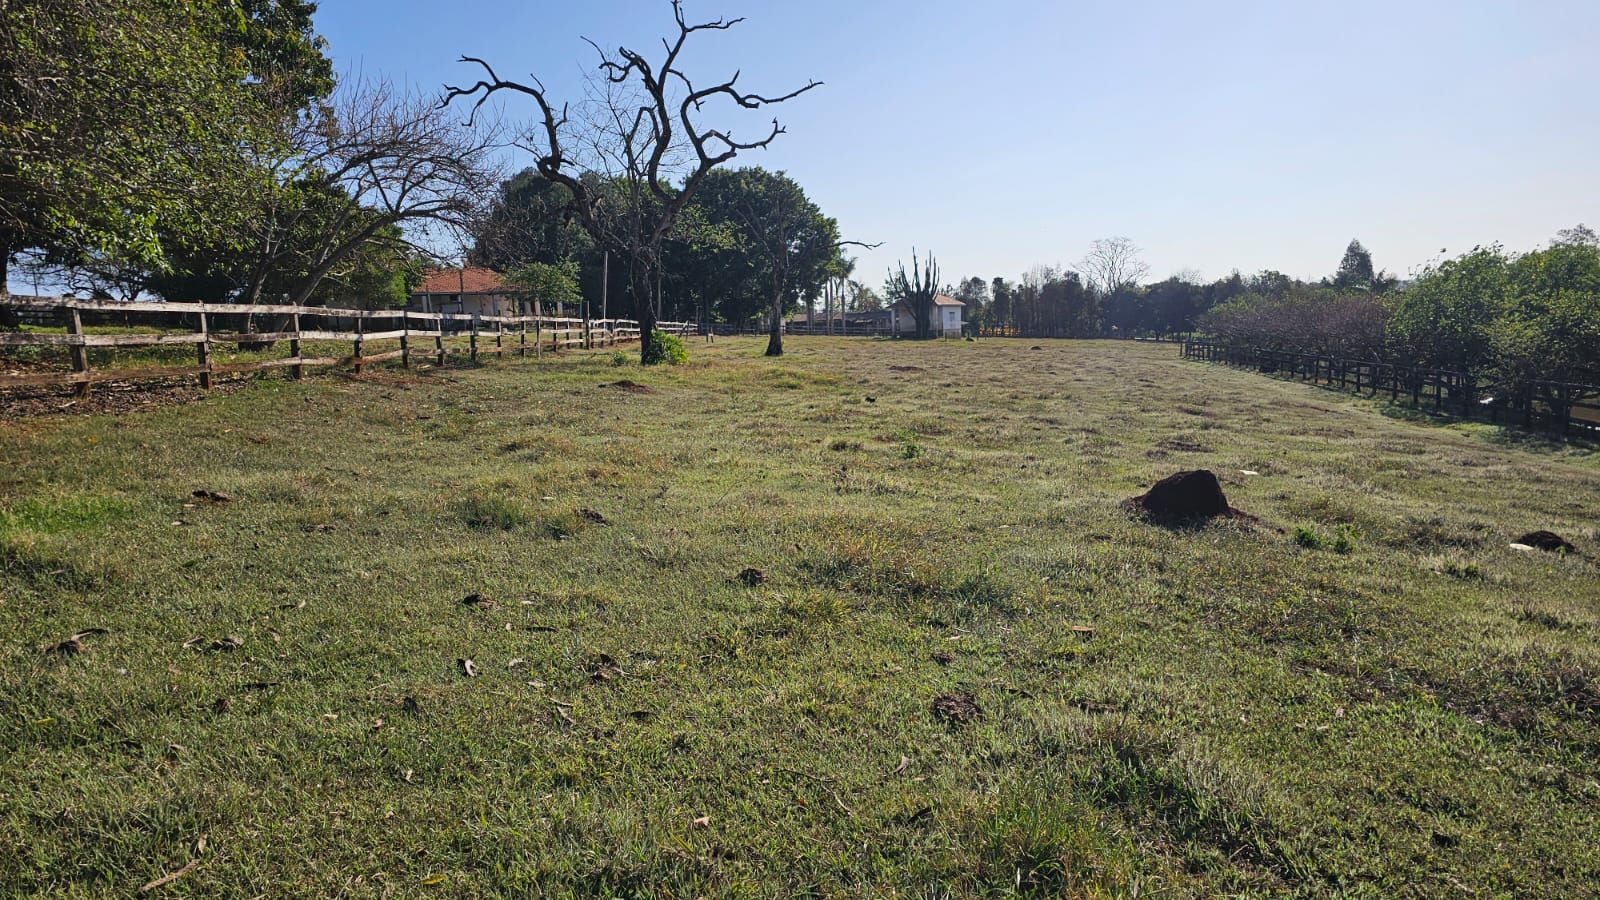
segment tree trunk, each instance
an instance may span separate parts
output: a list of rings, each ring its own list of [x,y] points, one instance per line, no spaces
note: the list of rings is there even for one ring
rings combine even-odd
[[[915,304],[913,310],[915,324],[916,338],[920,340],[928,340],[931,335],[931,311],[932,303],[931,299],[925,304],[919,299]]]
[[[771,322],[769,334],[769,341],[765,354],[769,357],[783,356],[783,324],[782,311],[783,307],[781,290],[775,283],[771,309]]]
[[[641,345],[640,358],[642,365],[652,365],[662,361],[661,349],[654,340],[654,333],[656,329],[656,319],[652,298],[652,285],[648,267],[642,260],[632,259],[629,264],[629,282],[639,324]]]
[[[6,298],[10,296],[8,284],[9,263],[12,251],[12,242],[9,234],[0,232],[0,298]],[[15,311],[7,305],[0,305],[0,329],[7,330],[14,330],[20,327],[20,321]]]

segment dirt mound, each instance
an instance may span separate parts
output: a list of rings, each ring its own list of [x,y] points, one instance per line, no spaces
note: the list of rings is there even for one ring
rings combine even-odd
[[[655,388],[626,379],[608,383],[602,383],[599,387],[606,388],[611,388],[637,394],[652,394],[656,393]]]
[[[969,723],[982,717],[982,711],[972,695],[963,693],[949,693],[935,697],[932,707],[935,716],[952,725],[960,725]]]
[[[1555,533],[1545,530],[1538,530],[1523,535],[1517,539],[1516,543],[1531,547],[1548,552],[1576,553],[1576,547],[1571,543]]]
[[[1204,469],[1179,472],[1159,481],[1146,493],[1125,501],[1125,507],[1155,519],[1170,521],[1201,521],[1224,516],[1232,517],[1240,514],[1230,506],[1214,473]]]
[[[921,367],[913,365],[889,365],[889,371],[900,372],[922,372],[926,370]]]

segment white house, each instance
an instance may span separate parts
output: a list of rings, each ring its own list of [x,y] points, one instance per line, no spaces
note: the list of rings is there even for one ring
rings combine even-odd
[[[934,296],[934,306],[931,312],[930,331],[934,337],[958,337],[962,336],[964,302],[943,294]],[[909,306],[902,300],[896,302],[890,309],[891,332],[901,335],[914,335],[916,331],[916,319]]]

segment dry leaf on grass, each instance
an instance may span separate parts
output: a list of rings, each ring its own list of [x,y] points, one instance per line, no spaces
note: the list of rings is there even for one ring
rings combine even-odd
[[[179,869],[144,884],[140,889],[141,893],[146,893],[171,883],[188,874],[199,865],[199,858],[192,860]]]
[[[187,649],[191,648],[198,649],[208,652],[230,652],[243,646],[243,639],[238,636],[228,636],[209,641],[201,636],[197,636],[184,642],[183,647]]]
[[[90,636],[107,633],[105,628],[91,628],[75,633],[62,641],[48,645],[44,650],[46,654],[66,657],[76,655],[84,650],[83,639]]]

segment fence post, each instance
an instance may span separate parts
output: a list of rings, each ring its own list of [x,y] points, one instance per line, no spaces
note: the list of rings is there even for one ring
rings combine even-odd
[[[1562,431],[1564,437],[1570,436],[1573,414],[1573,404],[1571,398],[1571,384],[1563,382],[1561,386],[1562,410],[1563,408]]]
[[[82,376],[83,380],[77,382],[74,387],[74,395],[79,398],[86,397],[90,391],[90,383],[88,379],[89,368],[87,347],[83,342],[83,329],[80,312],[76,306],[68,307],[67,327],[68,334],[76,337],[77,341],[70,346],[71,361],[74,372]]]
[[[443,332],[444,322],[442,315],[435,322],[435,335],[434,333],[436,366],[441,368],[445,365],[446,355]]]
[[[496,322],[496,329],[495,342],[497,350],[497,359],[504,359],[503,351],[504,347],[503,341],[504,333],[504,324],[503,317],[499,317]]]
[[[1469,373],[1463,373],[1458,383],[1461,389],[1462,418],[1471,419],[1476,390],[1475,378]]]
[[[469,342],[469,357],[471,361],[476,362],[478,357],[479,317],[476,313],[472,315]]]
[[[301,321],[299,312],[291,314],[291,326],[293,335],[290,339],[290,357],[296,361],[291,365],[291,378],[298,380],[303,378],[303,366],[299,361],[302,355],[301,348]]]
[[[360,375],[363,368],[362,360],[364,349],[364,319],[358,314],[355,318],[356,328],[356,337],[354,341],[354,373]]]
[[[409,338],[408,315],[406,311],[402,310],[400,314],[401,322],[401,352],[402,368],[410,368],[410,355]]]
[[[198,312],[198,332],[203,338],[197,345],[198,362],[201,370],[199,377],[200,386],[204,389],[211,389],[212,383],[209,334],[207,316],[205,312]]]
[[[525,358],[526,354],[527,320],[525,316],[519,318],[518,353],[518,358]]]

